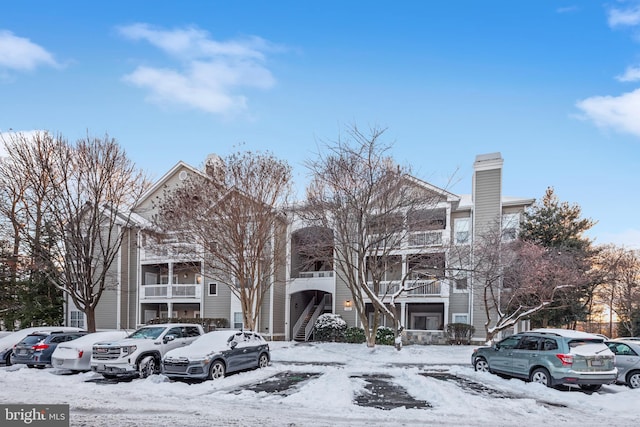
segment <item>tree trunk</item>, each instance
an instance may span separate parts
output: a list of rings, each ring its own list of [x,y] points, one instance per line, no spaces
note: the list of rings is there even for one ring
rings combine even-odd
[[[84,311],[85,314],[87,319],[87,323],[86,330],[91,333],[96,331],[96,326],[95,311],[94,307],[91,307],[87,306]]]

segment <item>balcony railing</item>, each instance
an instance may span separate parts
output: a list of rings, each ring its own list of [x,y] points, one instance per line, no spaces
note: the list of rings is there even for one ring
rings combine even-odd
[[[409,234],[408,239],[408,246],[411,247],[439,246],[443,245],[443,230],[437,230],[433,231],[429,231],[413,232]]]
[[[441,281],[435,280],[423,280],[419,281],[413,281],[409,282],[404,286],[409,290],[404,293],[404,295],[413,296],[441,296],[442,286]],[[400,286],[400,282],[382,282],[380,285],[380,289],[377,295],[387,295],[392,294],[398,291]],[[369,287],[373,286],[370,282]]]
[[[197,259],[199,254],[201,253],[201,249],[199,245],[193,244],[183,244],[171,243],[169,244],[164,244],[150,245],[146,246],[141,249],[141,261],[154,261],[170,259]]]
[[[200,284],[177,284],[175,285],[145,285],[141,286],[142,291],[141,294],[141,299],[159,299],[157,298],[166,299],[172,298],[179,299],[200,299],[202,293]]]
[[[314,271],[312,272],[299,272],[298,278],[316,278],[333,277],[334,273],[333,271]]]

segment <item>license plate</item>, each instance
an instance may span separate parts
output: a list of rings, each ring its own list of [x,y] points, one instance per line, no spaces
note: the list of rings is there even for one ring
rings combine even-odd
[[[104,354],[102,353],[107,353],[108,351],[108,349],[106,348],[96,348],[95,351],[97,353]]]
[[[592,360],[590,363],[591,366],[603,366],[603,361],[599,360]]]
[[[18,350],[17,353],[18,355],[22,355],[27,354],[27,350]]]

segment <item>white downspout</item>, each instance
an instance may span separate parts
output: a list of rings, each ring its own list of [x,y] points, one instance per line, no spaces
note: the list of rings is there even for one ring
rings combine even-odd
[[[122,240],[120,246],[118,250],[117,273],[116,298],[116,329],[121,329],[121,317],[122,303],[121,299],[122,293]]]

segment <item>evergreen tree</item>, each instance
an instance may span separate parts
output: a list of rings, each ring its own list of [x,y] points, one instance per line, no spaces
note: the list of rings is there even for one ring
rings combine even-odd
[[[534,326],[575,327],[576,322],[586,320],[588,313],[588,308],[598,281],[589,274],[592,257],[596,255],[596,250],[592,245],[592,241],[583,235],[596,223],[592,220],[581,217],[581,209],[579,205],[560,201],[554,192],[553,187],[548,187],[541,201],[535,205],[525,213],[520,235],[522,240],[544,246],[549,251],[554,251],[572,260],[573,268],[585,279],[578,285],[562,289],[556,296],[554,303],[531,318]]]

